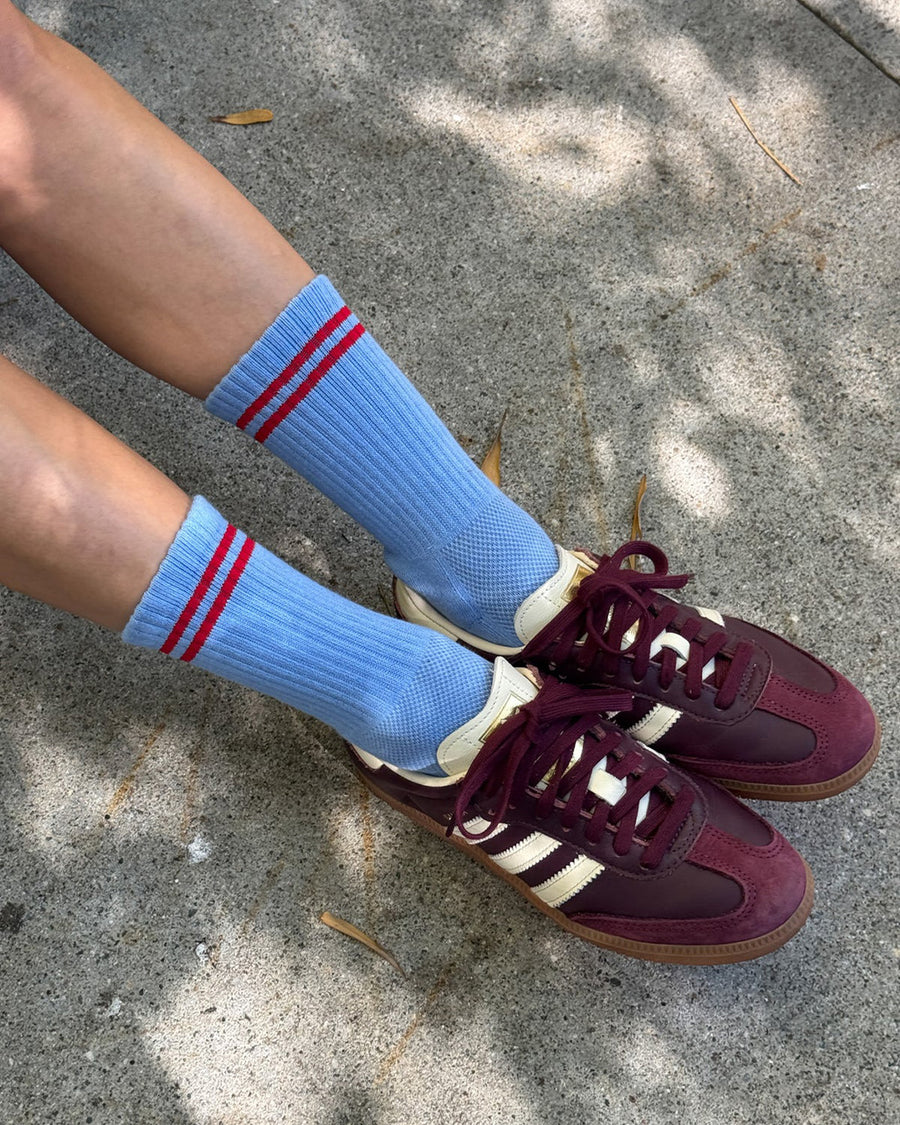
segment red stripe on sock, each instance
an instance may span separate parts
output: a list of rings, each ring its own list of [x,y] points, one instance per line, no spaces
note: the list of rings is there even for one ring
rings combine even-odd
[[[362,324],[358,324],[333,347],[313,370],[308,377],[282,404],[267,420],[254,435],[257,441],[264,442],[284,419],[353,345],[366,332]]]
[[[170,654],[177,644],[209,589],[236,535],[236,528],[229,524],[190,598],[166,640],[159,651]]]
[[[290,380],[317,349],[350,314],[349,308],[344,306],[336,313],[318,330],[284,369],[247,408],[236,422],[237,427],[244,430],[255,417]]]
[[[227,603],[242,574],[256,543],[248,537],[242,546],[224,582],[190,644],[181,657],[181,661],[191,661],[198,654]]]

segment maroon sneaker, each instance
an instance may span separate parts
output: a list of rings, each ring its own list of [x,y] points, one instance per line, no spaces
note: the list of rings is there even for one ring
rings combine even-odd
[[[629,706],[628,693],[606,689],[582,689],[547,677],[542,684],[498,658],[488,702],[480,713],[441,742],[437,760],[450,776],[436,777],[395,768],[354,747],[350,747],[363,782],[379,797],[430,831],[443,836],[501,877],[565,929],[599,946],[643,959],[688,964],[730,963],[755,958],[779,948],[801,928],[812,905],[813,881],[805,862],[773,827],[718,786],[672,767],[654,751],[640,745],[602,715]]]
[[[880,744],[880,725],[864,697],[840,674],[776,634],[713,610],[682,605],[661,592],[685,586],[690,575],[669,575],[666,557],[660,549],[642,540],[621,546],[611,557],[558,548],[561,569],[518,608],[514,626],[524,645],[518,648],[493,645],[456,627],[414,591],[396,580],[395,599],[400,616],[443,632],[489,658],[503,655],[572,683],[620,688],[634,695],[634,709],[615,718],[634,739],[659,750],[679,765],[717,781],[739,795],[774,800],[810,800],[832,796],[858,782],[874,763]],[[649,573],[624,568],[628,556],[644,556],[654,567]]]

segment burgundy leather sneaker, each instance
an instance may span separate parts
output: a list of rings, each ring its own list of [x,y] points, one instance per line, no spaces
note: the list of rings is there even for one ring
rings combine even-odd
[[[689,964],[730,963],[759,957],[781,946],[801,928],[811,909],[814,882],[805,862],[773,827],[715,784],[683,773],[601,716],[630,704],[626,692],[580,688],[547,677],[542,683],[500,658],[495,663],[491,695],[482,711],[441,743],[437,760],[450,776],[436,777],[395,768],[355,747],[350,748],[363,781],[375,794],[425,828],[440,835],[499,875],[563,928],[599,946],[642,959]]]
[[[559,548],[560,571],[519,606],[514,624],[523,644],[519,649],[494,645],[455,627],[419,595],[396,579],[395,600],[400,616],[436,629],[490,658],[505,656],[572,683],[620,688],[634,694],[635,707],[615,719],[634,739],[656,748],[684,768],[713,779],[741,796],[790,801],[819,799],[835,795],[859,781],[874,763],[880,744],[880,725],[865,698],[840,674],[781,637],[736,618],[724,617],[715,610],[685,606],[660,592],[684,587],[691,575],[670,575],[665,553],[650,543],[632,540],[609,557]],[[625,567],[629,556],[644,556],[654,567],[647,573]]]

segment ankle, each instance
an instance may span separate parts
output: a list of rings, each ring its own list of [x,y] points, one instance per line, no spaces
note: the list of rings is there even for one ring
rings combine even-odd
[[[355,745],[378,758],[405,769],[439,774],[443,772],[437,764],[437,749],[446,738],[481,710],[490,693],[493,665],[446,638],[434,633],[429,640],[415,675],[402,686],[388,707],[378,707],[369,717],[363,729],[351,739]]]
[[[552,541],[531,517],[498,490],[490,501],[469,524],[450,540],[413,555],[386,552],[386,562],[403,582],[421,595],[453,624],[478,638],[500,646],[519,647],[525,639],[518,635],[515,623],[516,613],[523,602],[558,571],[560,558]]]

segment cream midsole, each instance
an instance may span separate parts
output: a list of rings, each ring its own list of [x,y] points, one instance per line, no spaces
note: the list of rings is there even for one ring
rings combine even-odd
[[[406,620],[432,629],[481,652],[499,656],[514,656],[519,654],[524,646],[506,646],[495,644],[462,630],[444,617],[419,594],[407,586],[399,579],[394,580],[394,596],[401,616]]]

